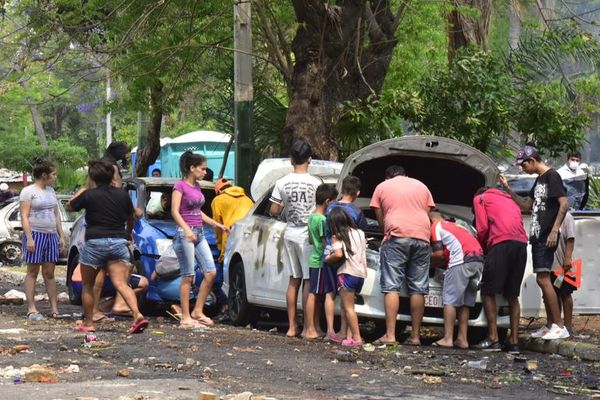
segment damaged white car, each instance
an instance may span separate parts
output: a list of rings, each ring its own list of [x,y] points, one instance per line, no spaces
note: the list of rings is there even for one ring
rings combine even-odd
[[[384,178],[384,170],[394,163],[404,167],[408,176],[418,179],[428,186],[439,209],[473,232],[472,224],[473,216],[471,210],[473,197],[478,187],[496,185],[498,170],[493,160],[476,149],[451,139],[428,136],[411,136],[386,140],[368,146],[349,156],[344,163],[339,176],[311,171],[326,182],[338,181],[338,190],[342,180],[348,174],[361,178],[362,190],[355,204],[362,209],[369,221],[370,229],[365,231],[368,241],[367,257],[368,275],[362,290],[357,296],[356,311],[362,319],[371,319],[381,324],[385,318],[383,296],[380,290],[379,249],[383,235],[369,206],[373,190]],[[224,264],[224,290],[229,293],[229,304],[230,316],[235,324],[246,324],[252,317],[254,308],[286,309],[285,295],[290,274],[282,265],[282,242],[285,222],[269,215],[269,197],[276,179],[283,174],[279,173],[267,184],[262,177],[261,187],[269,187],[261,191],[254,207],[245,218],[234,225],[228,241]],[[431,268],[430,291],[426,298],[426,306],[423,324],[443,325],[443,307],[441,299],[443,272]],[[483,328],[487,325],[481,301],[478,296],[476,305],[470,311],[469,326]],[[406,286],[401,294],[400,310],[397,319],[404,325],[411,320]],[[504,332],[509,325],[508,308],[503,299],[498,297],[499,311],[498,325]]]

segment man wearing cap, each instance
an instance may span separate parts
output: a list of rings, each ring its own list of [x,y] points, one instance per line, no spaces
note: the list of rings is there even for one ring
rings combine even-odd
[[[548,324],[532,334],[533,337],[540,337],[545,340],[566,338],[570,336],[562,321],[557,296],[553,288],[550,278],[560,228],[568,208],[568,202],[561,178],[557,171],[546,165],[542,160],[536,147],[528,144],[518,151],[516,162],[527,174],[539,174],[527,197],[523,199],[511,190],[505,177],[500,174],[499,181],[505,190],[520,207],[524,211],[531,211],[531,222],[529,239],[532,250],[533,267],[537,282],[542,291],[547,314]]]
[[[246,195],[242,187],[232,185],[231,181],[221,178],[216,181],[214,189],[217,195],[212,201],[211,206],[214,220],[230,228],[237,221],[245,217],[248,212],[255,203]],[[220,250],[219,263],[223,262],[228,234],[220,230],[216,230],[217,242],[218,249]]]
[[[568,200],[570,209],[576,210],[583,209],[587,201],[586,194],[589,189],[589,177],[588,179],[589,167],[585,164],[581,164],[581,153],[577,151],[572,151],[567,154],[567,160],[565,164],[557,170],[563,181],[563,183],[567,191]]]

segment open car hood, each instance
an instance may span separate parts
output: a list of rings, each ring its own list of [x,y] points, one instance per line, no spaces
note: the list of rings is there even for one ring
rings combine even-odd
[[[353,174],[361,179],[362,187],[359,202],[364,203],[371,198],[376,186],[384,180],[384,172],[387,167],[394,164],[401,165],[406,171],[407,176],[420,180],[429,188],[436,204],[471,208],[474,194],[481,186],[492,186],[496,184],[499,171],[494,161],[483,153],[472,147],[452,139],[433,136],[407,136],[377,142],[354,153],[347,158],[341,171],[340,178]],[[341,178],[337,187],[341,190]],[[360,204],[361,207],[368,207],[368,204]]]
[[[250,191],[253,199],[257,201],[263,196],[266,191],[270,190],[278,179],[292,172],[293,168],[289,158],[273,158],[263,160],[258,167],[252,182]],[[312,160],[309,166],[308,172],[313,175],[322,178],[334,176],[339,176],[343,164],[338,162],[322,160]]]

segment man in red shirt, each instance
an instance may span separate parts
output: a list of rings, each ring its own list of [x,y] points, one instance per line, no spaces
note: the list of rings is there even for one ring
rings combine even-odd
[[[384,229],[384,240],[380,249],[381,287],[384,294],[384,304],[386,320],[386,334],[375,342],[380,343],[396,343],[395,330],[400,301],[399,295],[406,279],[410,301],[412,332],[405,344],[412,345],[420,345],[420,330],[424,309],[424,294],[428,294],[429,285],[430,229],[429,211],[435,207],[431,193],[422,182],[405,176],[404,169],[396,164],[386,168],[385,175],[386,180],[378,185],[374,191],[370,205],[374,210],[380,227]]]
[[[488,337],[473,348],[489,351],[497,351],[503,349],[498,340],[497,323],[497,312],[495,296],[500,293],[505,297],[509,305],[511,326],[511,333],[503,350],[514,352],[518,351],[518,331],[520,316],[519,294],[527,259],[527,236],[525,232],[520,208],[512,199],[510,195],[500,190],[493,188],[483,188],[477,191],[473,201],[473,208],[475,216],[475,222],[479,241],[486,255],[486,260],[484,266],[481,290],[481,295],[488,324]]]

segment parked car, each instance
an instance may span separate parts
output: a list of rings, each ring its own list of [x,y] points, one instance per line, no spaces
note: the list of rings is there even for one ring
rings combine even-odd
[[[362,183],[360,197],[355,201],[369,219],[369,228],[365,232],[368,243],[367,255],[368,275],[356,301],[356,311],[359,316],[382,324],[385,317],[383,296],[380,290],[379,249],[383,234],[369,205],[374,188],[384,179],[384,171],[391,164],[401,164],[409,176],[418,179],[428,186],[438,207],[447,215],[452,217],[460,224],[470,229],[473,218],[471,210],[473,197],[477,189],[483,186],[496,184],[498,170],[493,160],[476,149],[451,139],[428,136],[413,136],[386,140],[366,147],[349,156],[343,165],[337,185],[340,190],[342,178],[351,174],[360,178]],[[286,309],[286,292],[289,276],[282,263],[282,239],[285,223],[268,214],[271,189],[263,193],[245,219],[235,224],[229,237],[224,262],[224,288],[229,294],[229,310],[232,321],[238,325],[246,324],[253,315],[252,310],[256,307]],[[441,297],[443,274],[440,270],[431,269],[430,290],[425,299],[426,305],[423,321],[426,324],[443,325],[443,307]],[[470,311],[469,326],[484,328],[487,324],[481,301],[478,295],[476,305]],[[405,287],[401,294],[401,304],[397,319],[406,325],[411,319],[408,295]],[[508,308],[504,299],[498,297],[500,307],[498,325],[504,329],[509,327]],[[479,334],[485,334],[485,329],[480,329]]]
[[[0,260],[3,264],[12,265],[20,265],[22,261],[22,238],[23,229],[21,219],[19,198],[15,197],[0,210]],[[64,207],[71,195],[57,195],[61,217],[62,226],[65,237],[65,243],[69,243],[71,228],[80,213],[66,211]],[[67,249],[65,248],[60,254],[59,263],[65,263],[67,258]]]
[[[152,281],[151,276],[155,269],[157,261],[166,249],[171,245],[173,236],[177,227],[169,212],[156,216],[148,212],[148,203],[160,198],[163,193],[171,197],[173,185],[180,179],[176,178],[155,177],[145,178],[128,178],[124,180],[125,188],[129,193],[134,205],[143,211],[143,216],[136,220],[132,233],[133,245],[133,259],[139,273],[147,278],[150,284],[146,295],[145,302],[165,303],[179,301],[179,279]],[[85,218],[83,216],[77,220],[73,229],[69,246],[67,276],[67,284],[69,291],[70,300],[72,304],[81,304],[81,282],[72,280],[73,273],[79,262],[79,255],[85,240]],[[222,282],[222,269],[218,261],[219,252],[216,245],[216,237],[214,231],[211,227],[205,226],[204,232],[213,254],[217,267],[218,275],[214,286],[219,289]],[[201,185],[206,201],[202,211],[211,216],[210,204],[215,195],[213,183],[202,181]],[[114,295],[114,291],[110,279],[106,279],[102,297]],[[202,279],[201,271],[196,269],[195,288],[196,293]],[[216,304],[217,294],[207,299],[207,305]]]

